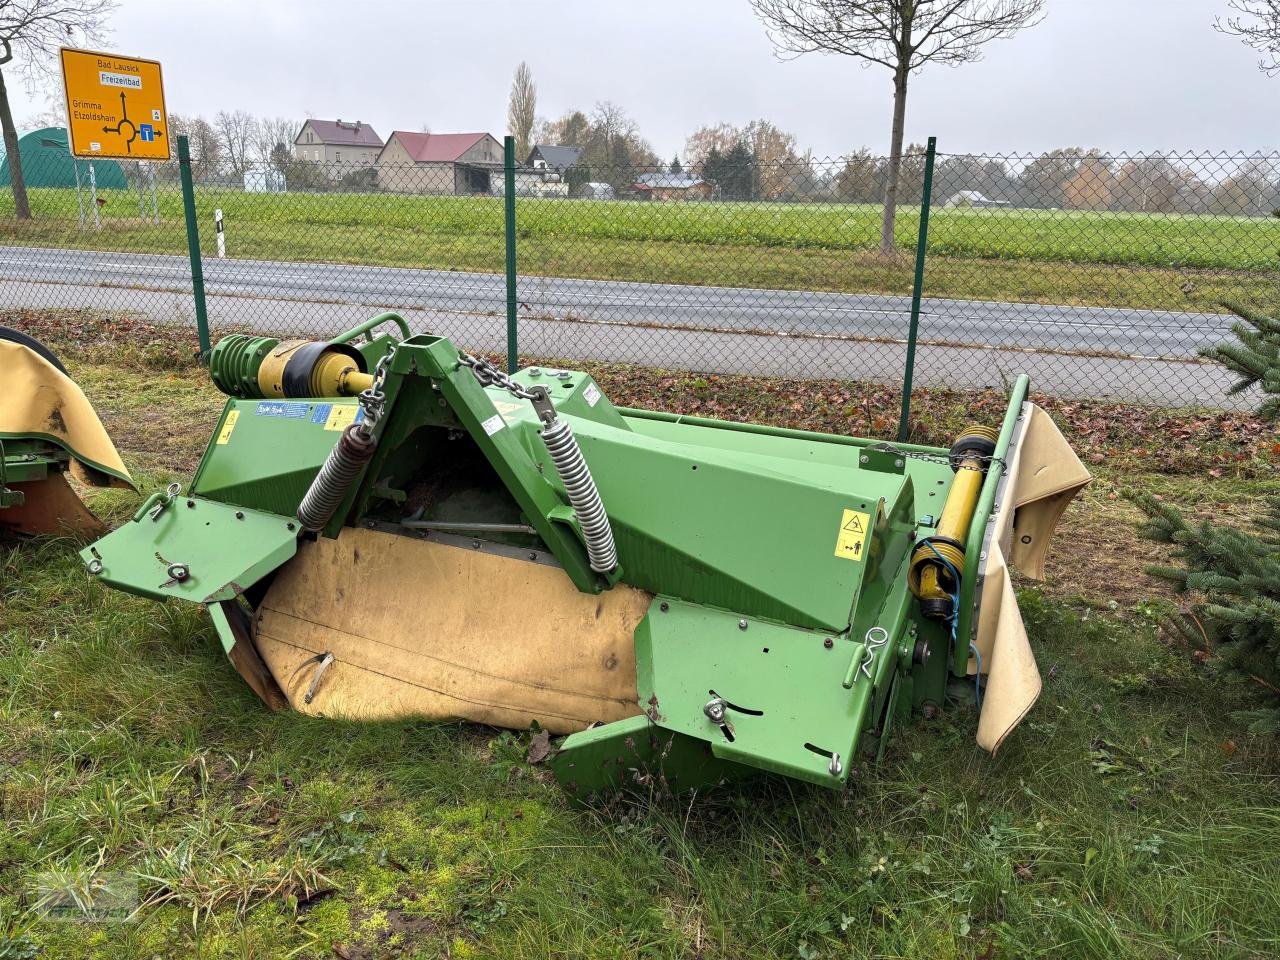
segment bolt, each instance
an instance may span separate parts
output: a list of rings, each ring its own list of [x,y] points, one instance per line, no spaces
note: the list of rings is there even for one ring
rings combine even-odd
[[[537,551],[530,551],[528,557],[532,561],[536,561],[538,557]]]
[[[829,638],[825,638],[823,644],[825,649],[830,649],[833,647],[834,643],[833,639],[828,637]]]
[[[296,530],[296,525],[292,522],[288,522],[286,526],[287,526],[287,530],[292,531]]]
[[[865,455],[861,455],[859,459],[860,463],[865,464],[869,463],[869,456]]]
[[[235,518],[238,520],[244,520],[244,513],[241,511],[237,511],[235,514]]]
[[[740,619],[738,623],[739,629],[745,631],[748,627],[748,623],[746,619]]]
[[[724,723],[725,716],[726,704],[724,700],[717,697],[707,702],[703,709],[704,714],[715,724],[720,725]]]
[[[831,760],[827,771],[833,776],[838,777],[842,772],[842,766],[839,755],[838,753],[832,753]]]
[[[480,549],[481,545],[480,540],[476,539],[472,541],[473,549]]]
[[[447,406],[447,402],[442,396],[438,401],[438,405],[442,407]]]
[[[669,604],[665,601],[660,603],[660,611],[666,613],[669,609]]]
[[[903,468],[903,461],[900,459],[895,459],[894,464],[896,468]]]
[[[194,508],[195,504],[194,500],[188,499],[186,502],[186,506],[189,508]]]

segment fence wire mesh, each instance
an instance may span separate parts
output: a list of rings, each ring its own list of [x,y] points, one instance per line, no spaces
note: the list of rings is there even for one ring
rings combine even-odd
[[[834,160],[709,157],[689,165],[577,164],[561,168],[522,164],[514,169],[519,342],[522,354],[719,372],[902,381],[927,157],[914,147],[903,160],[897,211],[886,241],[883,212],[888,163],[865,152]],[[1274,306],[1280,286],[1280,155],[1105,155],[1096,151],[1064,150],[1038,155],[936,155],[915,378],[917,386],[998,387],[1027,371],[1044,394],[1220,406],[1231,379],[1220,367],[1198,361],[1197,350],[1229,336],[1228,302]],[[274,334],[328,335],[387,308],[402,311],[414,328],[447,334],[469,349],[501,351],[506,341],[504,172],[500,145],[487,139],[464,159],[399,157],[389,145],[379,160],[319,161],[294,157],[234,165],[191,162],[211,325]],[[85,163],[52,146],[23,155],[32,218],[16,219],[7,161],[0,171],[0,310],[66,308],[132,312],[166,323],[191,325],[194,312],[178,164]]]

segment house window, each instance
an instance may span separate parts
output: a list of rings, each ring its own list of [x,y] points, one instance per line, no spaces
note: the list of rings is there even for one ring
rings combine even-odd
[[[340,152],[335,151],[335,157],[334,155],[335,162],[341,162],[341,156]]]
[[[313,151],[313,156],[316,161],[319,161],[320,157],[320,153],[318,150],[314,150],[316,151]]]

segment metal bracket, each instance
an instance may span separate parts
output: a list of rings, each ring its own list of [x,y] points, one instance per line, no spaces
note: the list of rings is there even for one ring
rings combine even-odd
[[[859,466],[863,469],[886,473],[902,475],[905,471],[905,458],[900,451],[873,446],[866,446],[859,455]]]

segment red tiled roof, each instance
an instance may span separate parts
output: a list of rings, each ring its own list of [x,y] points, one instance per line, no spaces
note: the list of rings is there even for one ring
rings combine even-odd
[[[308,122],[320,141],[327,145],[352,145],[381,147],[384,143],[370,125],[359,122],[332,121],[311,119]]]
[[[433,133],[418,133],[406,131],[394,131],[393,135],[416,162],[455,162],[469,149],[486,136],[484,132],[439,134]]]

